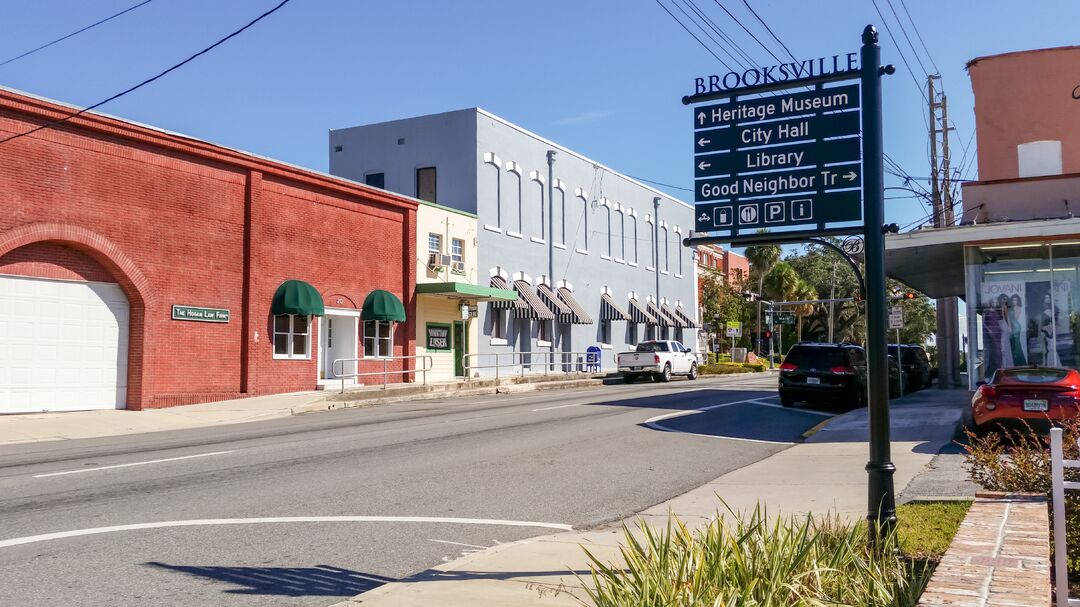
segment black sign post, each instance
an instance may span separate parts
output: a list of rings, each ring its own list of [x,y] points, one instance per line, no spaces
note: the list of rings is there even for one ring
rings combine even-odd
[[[694,108],[695,233],[684,241],[684,245],[727,243],[738,246],[819,242],[836,250],[859,274],[857,264],[837,246],[821,238],[827,236],[863,235],[865,244],[865,295],[867,322],[868,407],[870,424],[868,474],[868,516],[872,544],[889,535],[896,520],[888,409],[887,306],[884,254],[884,182],[880,77],[895,71],[892,65],[881,67],[877,30],[869,24],[862,33],[861,65],[856,69],[849,53],[846,70],[823,71],[806,78],[726,90],[716,89],[728,79],[709,78],[709,91],[703,91],[705,79],[697,79],[698,94],[682,98],[685,105],[723,99],[727,102]],[[754,233],[761,229],[804,224],[815,225],[814,229]],[[760,94],[807,86],[808,90],[770,96]],[[860,83],[825,88],[826,83],[856,80]],[[826,224],[862,222],[860,226],[830,226]],[[784,66],[814,66],[814,60]],[[824,58],[817,60],[818,67],[826,65]],[[840,66],[836,55],[832,67]]]

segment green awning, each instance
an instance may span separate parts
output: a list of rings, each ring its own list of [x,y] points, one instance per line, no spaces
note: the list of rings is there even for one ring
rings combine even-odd
[[[367,296],[362,306],[361,319],[366,321],[371,320],[405,322],[406,316],[404,307],[400,299],[390,292],[383,290],[374,290]]]
[[[280,285],[274,295],[270,311],[274,315],[307,315],[320,316],[324,315],[324,304],[322,298],[316,289],[308,283],[298,280],[287,280]]]
[[[474,299],[480,301],[491,301],[495,300],[512,301],[517,299],[517,292],[511,289],[505,289],[475,285],[470,283],[454,282],[432,282],[417,284],[416,291],[417,295],[427,295],[451,297],[456,297],[466,299]]]

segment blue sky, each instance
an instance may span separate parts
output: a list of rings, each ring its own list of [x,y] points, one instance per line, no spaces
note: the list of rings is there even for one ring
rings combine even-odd
[[[293,0],[285,8],[221,47],[159,81],[100,109],[104,112],[320,170],[327,169],[327,130],[477,105],[628,174],[688,188],[692,187],[690,111],[678,100],[692,91],[693,77],[725,70],[652,0],[615,0],[519,2],[479,0],[423,1]],[[155,0],[141,8],[34,55],[0,67],[0,84],[77,105],[93,104],[192,54],[277,3],[273,0]],[[1080,1],[950,0],[876,0],[924,88],[922,72],[890,12],[890,3],[903,19],[906,5],[943,78],[955,127],[953,164],[957,164],[974,126],[971,87],[963,65],[972,58],[995,53],[1076,43]],[[796,56],[806,58],[857,51],[863,25],[881,22],[870,0],[749,0]],[[127,7],[135,0],[2,2],[1,61]],[[886,31],[881,26],[884,61],[895,63],[899,71],[885,82],[885,150],[909,175],[928,176],[925,91],[914,84]],[[762,66],[776,62],[711,0],[697,0],[697,5]],[[905,225],[927,215],[919,199],[887,199],[887,218]],[[720,1],[781,58],[783,53],[738,0]],[[923,50],[908,21],[904,21],[915,47]],[[670,193],[691,201],[691,192],[667,189]]]

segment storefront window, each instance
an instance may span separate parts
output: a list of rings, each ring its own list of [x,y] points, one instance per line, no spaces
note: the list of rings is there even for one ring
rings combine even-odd
[[[392,356],[392,321],[365,321],[363,339],[364,358],[386,358]]]
[[[274,319],[274,358],[309,358],[310,325],[308,316],[294,315],[276,315]]]

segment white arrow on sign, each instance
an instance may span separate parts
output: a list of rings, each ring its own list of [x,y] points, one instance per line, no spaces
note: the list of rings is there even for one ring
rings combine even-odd
[[[700,220],[698,221],[705,222],[709,220],[709,216],[707,213],[703,212],[701,216],[697,219]]]
[[[697,116],[698,119],[700,124],[703,124],[705,120],[706,116],[706,115],[702,110]]]
[[[711,143],[711,139],[709,139],[702,138],[697,141],[699,147],[703,147],[708,144]]]
[[[711,167],[711,163],[707,163],[703,161],[698,163],[698,169],[703,171],[708,168]]]
[[[849,181],[853,181],[857,178],[857,174],[853,171],[848,171],[850,172],[842,176]]]

